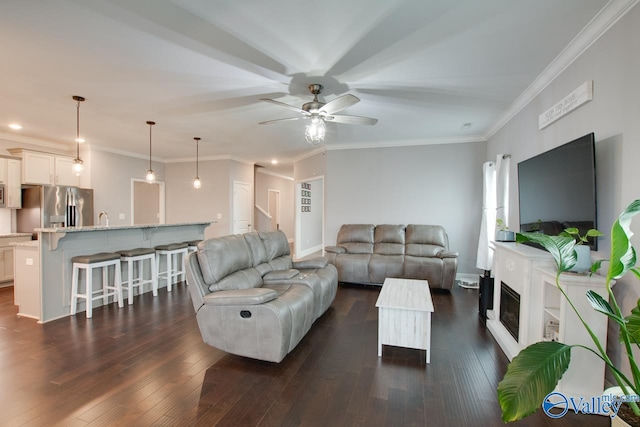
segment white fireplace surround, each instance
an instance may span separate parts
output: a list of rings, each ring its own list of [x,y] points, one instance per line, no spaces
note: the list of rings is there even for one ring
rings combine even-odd
[[[524,348],[545,338],[545,326],[552,320],[557,326],[556,339],[568,345],[579,344],[595,349],[591,338],[556,286],[555,279],[557,269],[552,257],[548,252],[522,244],[497,242],[494,245],[494,293],[493,310],[487,310],[487,327],[510,361]],[[598,396],[603,392],[605,367],[603,361],[584,349],[573,349],[570,367],[563,376],[556,390],[568,396],[583,397]],[[595,292],[608,301],[604,277],[563,273],[560,278],[561,285],[601,343],[607,344],[607,317],[593,310],[585,295],[589,289]],[[499,319],[501,281],[520,294],[519,332],[517,342]]]
[[[493,309],[487,311],[487,327],[509,359],[510,361],[526,346],[537,341],[535,332],[531,329],[538,329],[537,325],[542,322],[541,309],[542,305],[540,288],[532,286],[535,267],[554,267],[554,260],[548,252],[525,245],[513,243],[494,242],[494,294]],[[501,282],[503,282],[520,295],[520,313],[519,338],[517,342],[499,319]]]

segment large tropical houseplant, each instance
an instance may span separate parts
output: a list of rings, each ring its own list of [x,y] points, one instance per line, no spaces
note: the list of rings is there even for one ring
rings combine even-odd
[[[541,245],[550,252],[557,265],[556,285],[587,330],[594,343],[594,349],[579,345],[568,345],[558,342],[538,342],[523,349],[511,362],[503,379],[498,386],[498,398],[502,411],[502,418],[506,422],[519,420],[529,415],[540,407],[545,397],[554,390],[570,363],[572,350],[577,346],[579,351],[590,351],[603,360],[625,395],[640,395],[640,371],[632,350],[640,348],[640,299],[630,314],[625,317],[612,291],[611,282],[623,277],[630,271],[640,279],[640,270],[636,265],[636,252],[630,240],[633,234],[630,228],[632,218],[640,212],[640,200],[634,200],[620,215],[612,227],[610,236],[611,244],[606,277],[606,287],[609,297],[609,302],[593,291],[588,291],[586,295],[593,309],[605,315],[620,327],[619,338],[624,347],[631,371],[630,375],[626,374],[612,362],[606,352],[606,343],[601,343],[568,297],[560,281],[560,276],[563,272],[570,271],[576,262],[575,240],[571,235],[549,236],[539,233],[519,233],[517,237],[518,241],[531,241]],[[636,415],[640,414],[638,403],[630,402],[631,408]],[[594,263],[591,270],[595,273],[600,267],[604,260]]]

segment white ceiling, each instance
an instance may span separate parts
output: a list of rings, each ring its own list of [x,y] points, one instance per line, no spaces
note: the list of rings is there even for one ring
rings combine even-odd
[[[194,135],[201,137],[200,158],[226,156],[266,165],[273,157],[286,164],[315,148],[304,142],[304,121],[291,121],[268,125],[257,125],[262,121],[295,116],[295,112],[258,100],[264,96],[297,106],[313,99],[306,86],[315,82],[326,86],[321,98],[328,101],[348,92],[358,96],[362,101],[340,113],[379,118],[375,127],[329,123],[325,145],[329,148],[485,140],[519,97],[606,5],[608,0],[327,0],[320,2],[297,0],[3,0],[0,4],[0,136],[73,145],[76,123],[74,94],[87,98],[80,108],[81,132],[92,146],[148,157],[148,119],[158,122],[153,131],[153,156],[165,161],[195,157]],[[25,128],[14,132],[5,126],[16,120]],[[615,0],[617,7],[634,1]],[[460,129],[464,123],[473,123],[469,129]]]

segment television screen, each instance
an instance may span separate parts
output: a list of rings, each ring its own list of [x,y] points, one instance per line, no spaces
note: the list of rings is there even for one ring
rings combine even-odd
[[[596,228],[595,140],[592,133],[519,163],[518,164],[518,179],[520,222],[520,231],[537,231],[550,235],[557,235],[566,228],[575,227],[579,229],[582,236],[589,228]],[[591,239],[590,244],[593,250],[597,250],[597,239]]]

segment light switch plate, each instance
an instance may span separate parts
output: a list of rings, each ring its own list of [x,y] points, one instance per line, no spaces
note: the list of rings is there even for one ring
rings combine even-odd
[[[222,214],[220,213],[217,214],[217,219],[222,219]]]
[[[119,216],[119,220],[123,220],[125,219],[125,215],[124,213],[120,213]]]

